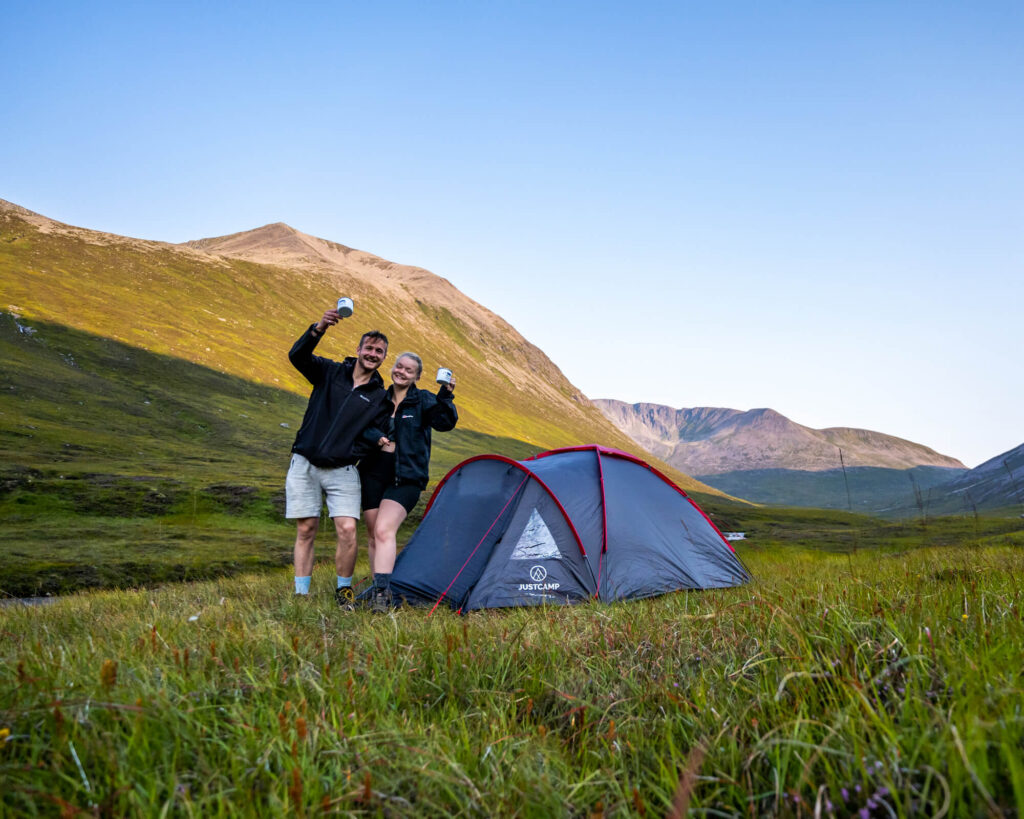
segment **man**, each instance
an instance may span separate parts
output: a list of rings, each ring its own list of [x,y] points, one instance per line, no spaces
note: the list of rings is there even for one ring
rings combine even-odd
[[[292,448],[292,458],[286,481],[286,518],[297,520],[297,532],[294,551],[296,595],[308,595],[314,559],[314,546],[324,494],[336,531],[336,602],[344,608],[353,608],[352,577],[356,560],[356,523],[360,514],[360,479],[355,464],[376,443],[364,434],[368,428],[379,428],[387,422],[392,409],[386,397],[383,381],[377,371],[387,355],[388,338],[380,331],[369,331],[361,337],[355,356],[339,362],[313,355],[313,351],[327,329],[342,319],[332,307],[300,337],[289,353],[289,359],[313,386],[303,421]]]

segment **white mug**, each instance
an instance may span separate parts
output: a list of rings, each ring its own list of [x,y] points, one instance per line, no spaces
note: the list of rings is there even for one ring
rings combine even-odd
[[[436,377],[436,382],[439,384],[443,384],[450,385],[453,374],[451,370],[443,367],[438,369]]]
[[[354,304],[352,299],[344,297],[338,299],[337,306],[337,311],[340,317],[345,318],[351,316],[354,311]]]

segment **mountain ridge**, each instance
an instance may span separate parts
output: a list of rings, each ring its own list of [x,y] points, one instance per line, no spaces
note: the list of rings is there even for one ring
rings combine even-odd
[[[178,246],[213,256],[234,258],[291,269],[299,269],[345,281],[353,279],[370,280],[376,289],[393,298],[435,301],[444,309],[455,310],[472,319],[474,332],[487,339],[496,327],[521,342],[532,365],[550,380],[570,382],[542,351],[519,334],[515,328],[500,316],[462,293],[447,279],[421,267],[392,262],[374,254],[302,232],[284,222],[275,222],[261,227],[224,236],[190,240]],[[508,369],[498,355],[489,361],[509,376],[522,377],[522,371]],[[590,401],[574,386],[571,394],[576,401]]]
[[[613,399],[592,399],[609,419],[634,439],[668,462],[690,474],[706,476],[744,470],[783,469],[809,471],[827,471],[841,466],[904,469],[920,466],[967,469],[959,460],[939,453],[923,445],[883,433],[851,427],[812,428],[799,424],[770,408],[758,408],[745,411],[718,407],[675,408],[644,402],[631,404]]]

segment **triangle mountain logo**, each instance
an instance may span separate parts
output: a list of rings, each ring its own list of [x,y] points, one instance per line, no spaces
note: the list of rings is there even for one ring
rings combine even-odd
[[[528,521],[509,559],[514,560],[539,560],[552,559],[561,560],[562,556],[549,529],[538,510],[534,508]]]

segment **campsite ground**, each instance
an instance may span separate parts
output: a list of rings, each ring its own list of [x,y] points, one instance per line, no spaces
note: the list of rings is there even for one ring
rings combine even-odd
[[[955,545],[881,549],[861,541],[857,552],[739,545],[757,580],[742,589],[678,594],[626,604],[479,612],[465,617],[412,609],[385,616],[337,611],[321,570],[311,600],[292,600],[285,570],[143,591],[110,591],[71,596],[45,608],[8,607],[0,611],[1,812],[16,814],[266,815],[359,812],[371,815],[661,815],[688,807],[698,815],[1014,815],[1024,801],[1024,724],[1020,656],[1024,627],[1019,587],[1024,567],[1024,533],[961,538]]]
[[[104,471],[56,471],[7,466],[0,469],[0,542],[5,554],[0,566],[0,597],[22,597],[64,594],[84,589],[150,586],[171,581],[208,579],[291,565],[294,528],[282,518],[284,500],[279,475],[215,475],[216,480],[193,481],[184,466],[185,478],[145,474],[115,474]],[[967,516],[888,521],[840,511],[759,507],[725,501],[721,497],[694,495],[722,531],[745,531],[750,549],[797,545],[819,550],[848,551],[869,548],[889,550],[982,541],[1024,528],[1024,521],[1016,516]],[[519,458],[531,453],[526,445],[465,432],[438,436],[437,461],[454,463],[481,449],[497,449]],[[429,492],[423,498],[403,529],[400,542],[404,542],[420,520]],[[330,521],[323,521],[317,552],[325,556],[332,550]]]

